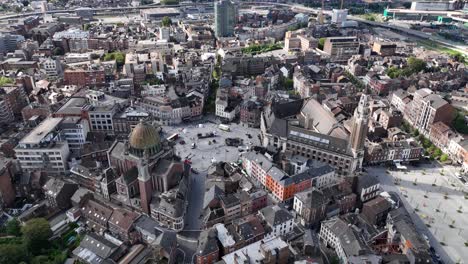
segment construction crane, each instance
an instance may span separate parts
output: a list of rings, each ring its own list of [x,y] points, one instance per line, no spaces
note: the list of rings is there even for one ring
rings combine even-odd
[[[325,4],[324,1],[326,0],[322,0],[322,6],[320,11],[318,17],[319,24],[324,24],[324,8]]]

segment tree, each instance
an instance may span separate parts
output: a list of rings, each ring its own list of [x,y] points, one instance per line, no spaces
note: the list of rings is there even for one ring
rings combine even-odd
[[[4,244],[0,244],[0,264],[4,264],[17,263],[26,262],[28,257],[28,253],[25,248],[23,244],[11,243],[6,243]]]
[[[455,61],[462,63],[465,63],[466,59],[465,61],[465,56],[461,53],[459,52],[457,52],[453,54],[452,57]]]
[[[10,78],[4,76],[0,76],[0,86],[3,86],[7,84],[12,84],[13,82],[14,81]]]
[[[318,47],[321,51],[322,50],[324,49],[324,45],[326,40],[326,38],[320,38],[318,42]]]
[[[448,155],[446,154],[442,154],[440,158],[440,161],[443,162],[447,161],[448,159]]]
[[[177,5],[179,4],[179,0],[162,0],[159,2],[163,5]]]
[[[172,22],[172,21],[168,16],[164,16],[166,17],[163,17],[161,24],[162,22],[162,26],[167,27],[171,26]]]
[[[47,220],[43,218],[33,218],[27,222],[22,228],[23,237],[26,247],[34,254],[39,253],[43,248],[47,248],[49,245],[48,239],[52,236],[52,232],[50,228],[49,224]]]
[[[465,114],[462,112],[457,112],[457,113],[453,121],[452,120],[452,125],[457,132],[464,134],[468,134],[468,126],[465,120]]]
[[[113,53],[109,53],[105,54],[104,59],[104,61],[110,61],[115,60],[117,64],[118,67],[122,66],[125,62],[125,53],[121,52],[111,52]]]
[[[146,5],[154,3],[153,2],[153,0],[141,0],[140,3],[142,5]]]
[[[289,78],[284,78],[283,83],[283,87],[287,90],[289,90],[293,89],[294,85],[293,79]]]
[[[16,244],[12,243],[10,244],[5,243],[6,244],[0,244],[0,264],[6,264],[17,263],[26,262],[28,254],[23,244]]]
[[[21,235],[21,231],[20,222],[15,218],[13,218],[13,219],[7,222],[6,227],[6,231],[8,235],[19,236]]]
[[[416,73],[425,70],[427,66],[425,61],[421,60],[422,59],[418,59],[415,57],[410,57],[407,62],[409,68],[412,73]]]
[[[83,27],[84,31],[88,31],[91,27],[91,24],[87,24],[89,23],[83,25]]]
[[[440,157],[443,153],[442,153],[441,149],[437,148],[434,152],[434,156],[436,157]]]
[[[55,47],[57,48],[53,49],[52,54],[55,56],[60,56],[64,55],[64,51],[63,48],[59,47]]]

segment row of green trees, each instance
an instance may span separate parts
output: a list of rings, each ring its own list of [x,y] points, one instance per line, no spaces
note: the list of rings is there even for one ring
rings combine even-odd
[[[426,62],[420,59],[414,57],[410,57],[407,61],[407,66],[400,68],[393,66],[388,69],[387,68],[386,74],[391,78],[408,77],[416,73],[427,70],[427,66]]]
[[[253,55],[271,51],[281,49],[284,47],[280,44],[276,43],[275,44],[271,44],[255,45],[251,45],[245,48],[242,48],[242,52],[248,54],[253,54]]]
[[[466,117],[467,113],[462,111],[458,111],[452,123],[453,128],[458,132],[464,134],[468,134],[468,126],[465,120],[465,115]]]
[[[421,145],[425,150],[426,154],[430,156],[432,160],[433,159],[436,159],[442,161],[440,162],[444,162],[448,160],[448,155],[442,152],[442,150],[434,145],[430,140],[423,135],[419,133],[419,131],[406,122],[403,122],[401,127],[403,131],[409,133],[418,140]]]
[[[117,64],[118,67],[120,67],[124,65],[125,63],[125,53],[116,51],[117,52],[113,52],[105,54],[103,59],[105,60],[103,61],[110,61],[115,60]]]
[[[61,264],[67,259],[67,251],[63,247],[63,245],[54,245],[50,240],[52,233],[48,221],[43,218],[35,218],[28,221],[22,226],[20,224],[18,220],[14,219],[9,221],[6,225],[5,232],[10,236],[6,237],[0,238],[0,264],[25,263],[40,264]]]

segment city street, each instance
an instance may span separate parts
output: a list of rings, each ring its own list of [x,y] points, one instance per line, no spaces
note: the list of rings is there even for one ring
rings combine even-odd
[[[383,167],[371,167],[367,168],[368,174],[377,176],[381,184],[381,188],[385,191],[398,193],[408,211],[409,211],[414,222],[419,232],[426,235],[429,239],[431,245],[441,257],[445,263],[468,263],[468,248],[465,244],[468,240],[468,200],[465,199],[464,186],[456,178],[453,174],[454,170],[452,166],[444,168],[435,163],[421,165],[418,167],[408,167],[408,172],[398,171],[388,171]]]

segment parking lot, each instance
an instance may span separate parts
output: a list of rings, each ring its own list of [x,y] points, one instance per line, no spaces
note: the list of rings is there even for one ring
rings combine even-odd
[[[367,169],[368,173],[377,177],[381,184],[382,189],[386,191],[398,193],[404,204],[411,216],[420,234],[428,237],[430,244],[440,256],[445,263],[468,263],[468,240],[468,201],[465,196],[465,187],[455,176],[452,169],[434,163],[430,164],[425,164],[418,167],[408,167],[408,172],[400,171],[388,171],[382,167],[372,167]]]
[[[179,138],[176,140],[175,153],[182,158],[189,158],[192,162],[192,167],[201,172],[206,171],[213,162],[224,161],[237,161],[241,152],[238,147],[226,146],[225,141],[226,138],[240,138],[244,141],[242,148],[257,146],[260,144],[259,135],[260,129],[244,127],[238,124],[229,124],[230,130],[229,132],[219,129],[218,124],[207,122],[200,124],[196,123],[180,126],[163,126],[164,137],[168,137],[176,133],[179,134]],[[199,139],[197,134],[215,133],[214,137]],[[191,148],[193,143],[195,143],[195,148]],[[182,140],[186,144],[179,144]]]

